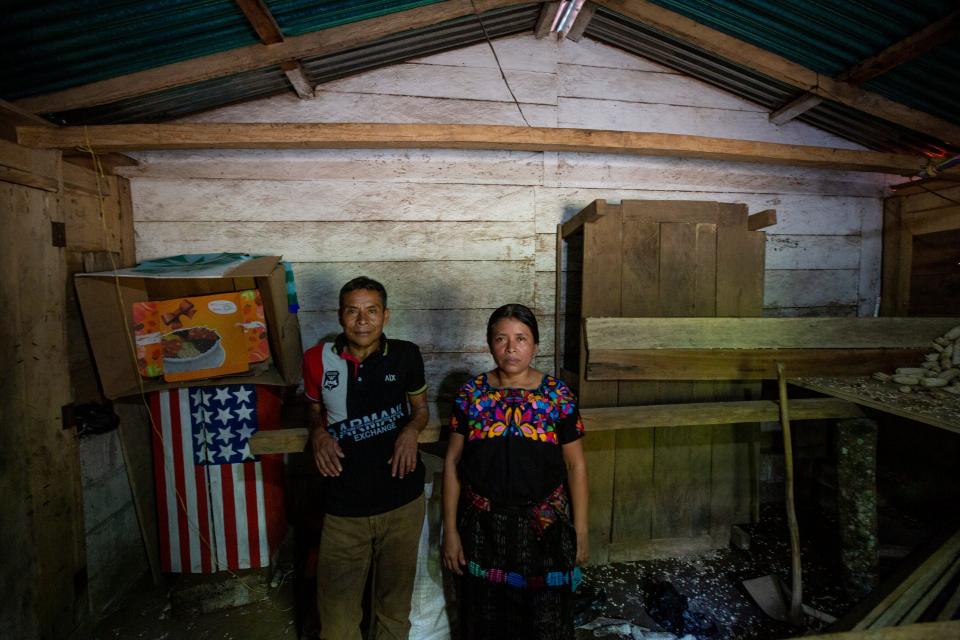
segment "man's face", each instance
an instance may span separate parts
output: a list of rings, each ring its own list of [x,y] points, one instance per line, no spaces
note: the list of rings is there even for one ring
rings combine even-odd
[[[389,310],[384,309],[383,302],[379,293],[371,290],[360,289],[345,293],[339,315],[339,320],[349,344],[356,349],[365,350],[377,344],[389,319]]]

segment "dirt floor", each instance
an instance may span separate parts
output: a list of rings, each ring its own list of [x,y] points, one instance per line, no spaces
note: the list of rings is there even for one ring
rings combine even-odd
[[[767,575],[777,575],[789,584],[789,538],[780,505],[769,505],[762,510],[760,522],[742,527],[749,537],[748,551],[731,547],[685,558],[611,564],[588,568],[577,604],[577,620],[591,628],[578,628],[577,638],[647,638],[661,640],[677,637],[717,640],[786,638],[817,633],[825,624],[810,617],[801,629],[766,617],[742,588],[742,580]],[[298,638],[293,566],[282,554],[278,570],[272,578],[263,573],[248,573],[237,577],[172,578],[163,588],[150,587],[129,596],[121,609],[100,622],[93,636],[96,640],[129,639],[145,640]],[[831,521],[820,514],[801,514],[804,603],[833,616],[841,616],[852,604],[842,589]],[[914,531],[918,540],[920,524],[899,522],[900,530]],[[311,595],[300,593],[297,601],[309,603]],[[662,633],[641,633],[641,629],[658,630]],[[206,611],[223,605],[229,608]]]

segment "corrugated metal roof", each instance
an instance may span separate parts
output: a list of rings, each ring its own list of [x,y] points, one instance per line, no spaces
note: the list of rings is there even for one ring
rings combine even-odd
[[[955,3],[939,0],[648,0],[653,3],[695,20],[702,24],[777,54],[818,72],[834,76],[864,59],[871,56],[956,9]]]
[[[94,107],[53,114],[51,119],[61,124],[73,125],[163,121],[250,99],[263,97],[291,90],[285,76],[278,66],[197,83]],[[412,30],[388,37],[367,45],[330,55],[302,59],[301,63],[310,81],[314,85],[379,67],[483,41],[485,37],[477,17],[472,15],[455,19],[427,28]],[[482,14],[483,25],[491,38],[533,29],[539,14],[539,3],[490,11]]]
[[[701,48],[688,44],[660,31],[600,7],[586,30],[587,36],[647,58],[747,99],[772,111],[800,94],[796,88],[725,60]],[[836,103],[824,102],[800,116],[799,120],[876,150],[895,152],[910,152],[941,156],[945,151],[943,143],[933,138]],[[959,149],[947,149],[955,153]]]
[[[232,49],[259,43],[260,39],[234,0],[79,0],[68,2],[19,2],[16,7],[5,1],[0,36],[4,45],[0,67],[0,96],[9,101],[50,92]],[[273,0],[266,2],[285,36],[291,36],[430,4],[441,0],[380,0],[348,1]]]
[[[435,3],[442,0],[347,0],[322,2],[299,0],[264,0],[284,35],[289,37],[371,18],[395,12]]]
[[[649,0],[654,3],[823,74],[835,76],[958,9],[957,1],[927,0]],[[951,121],[957,121],[957,106],[960,102],[960,43],[955,39],[866,83],[864,88],[904,104]]]
[[[536,24],[540,9],[538,2],[526,5],[482,13],[483,28],[475,16],[464,16],[429,28],[410,31],[380,40],[374,44],[335,54],[305,60],[304,65],[314,83],[323,83],[360,72],[414,58],[471,45],[485,40],[484,29],[491,38],[532,30]]]
[[[0,30],[4,40],[0,61],[0,97],[10,101],[258,43],[259,39],[234,0],[84,0],[40,3],[4,2],[5,15]],[[934,0],[650,0],[654,3],[822,73],[835,75],[957,9],[956,2]],[[600,7],[586,35],[679,70],[773,110],[799,94],[798,90]],[[281,69],[273,66],[56,115],[52,119],[71,124],[160,121],[290,89]],[[484,35],[473,15],[441,24],[392,36],[365,46],[301,61],[310,80],[316,84],[412,58],[483,41]],[[955,40],[866,83],[863,88],[951,122],[958,122],[955,105],[960,103],[960,43]],[[293,36],[430,4],[440,0],[264,0],[285,36]],[[874,149],[942,154],[937,140],[838,104],[826,102],[801,115],[799,119]],[[491,38],[533,29],[541,3],[483,13]]]
[[[0,95],[7,100],[42,94],[256,43],[260,40],[244,15],[233,0],[155,0],[139,2],[126,2],[115,0],[88,0],[71,2],[24,2],[14,9],[6,7],[2,23],[3,59],[0,68]]]

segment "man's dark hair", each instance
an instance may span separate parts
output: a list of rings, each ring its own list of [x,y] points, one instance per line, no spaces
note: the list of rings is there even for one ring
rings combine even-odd
[[[535,315],[529,308],[522,304],[512,303],[500,307],[493,312],[490,317],[487,324],[487,339],[488,347],[492,347],[493,334],[495,325],[501,320],[509,318],[518,320],[527,326],[531,331],[535,344],[539,344],[539,333],[537,320]]]
[[[339,293],[339,308],[343,309],[343,303],[345,295],[353,291],[360,290],[367,290],[374,291],[379,293],[382,301],[383,308],[387,309],[387,293],[385,288],[381,283],[366,276],[359,276],[346,283],[341,289]]]

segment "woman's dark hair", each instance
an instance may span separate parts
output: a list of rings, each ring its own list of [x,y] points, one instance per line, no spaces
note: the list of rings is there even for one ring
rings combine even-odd
[[[526,325],[531,331],[535,344],[539,344],[539,333],[537,319],[533,312],[527,306],[520,304],[514,303],[502,306],[495,310],[491,315],[488,321],[487,328],[487,339],[488,347],[492,347],[493,332],[496,324],[503,319],[515,319]]]
[[[366,276],[359,276],[346,283],[341,289],[339,293],[339,308],[343,309],[343,302],[346,294],[358,290],[367,290],[374,291],[380,294],[383,308],[387,309],[387,293],[385,288],[381,283]]]

